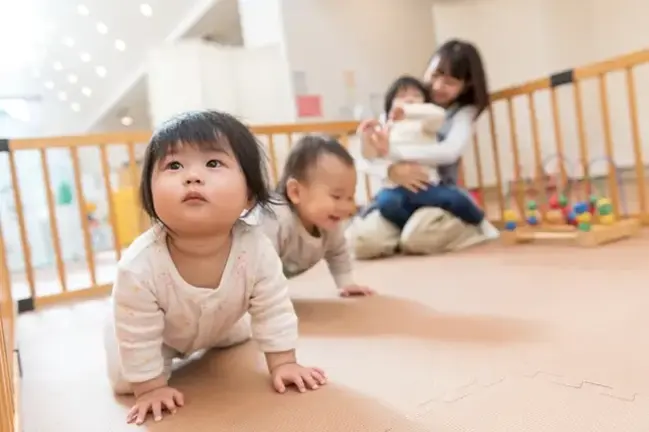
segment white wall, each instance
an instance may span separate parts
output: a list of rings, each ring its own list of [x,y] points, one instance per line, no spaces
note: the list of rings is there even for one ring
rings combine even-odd
[[[374,101],[382,106],[382,97],[389,84],[400,75],[406,73],[421,75],[429,58],[435,48],[430,0],[283,0],[282,5],[284,32],[288,60],[292,70],[305,73],[309,93],[322,95],[324,118],[330,120],[349,116],[349,105],[360,104],[367,110],[371,108]],[[347,95],[344,74],[347,70],[355,71],[357,88],[354,95]]]
[[[451,37],[465,38],[476,43],[482,51],[490,81],[493,90],[521,83],[572,67],[576,67],[643,48],[649,38],[649,30],[642,18],[649,12],[649,4],[640,0],[621,0],[614,2],[599,0],[562,1],[558,0],[459,0],[436,3],[433,7],[436,36],[440,42]],[[625,84],[621,74],[614,74],[607,80],[616,162],[621,166],[629,166],[633,162]],[[593,80],[583,84],[583,96],[586,131],[591,158],[604,156],[604,144],[598,83]],[[578,143],[573,90],[569,85],[558,89],[560,118],[567,157],[574,165],[578,163]],[[531,130],[526,97],[514,99],[518,139],[521,149],[524,174],[531,175],[533,168]],[[549,92],[545,91],[535,95],[543,155],[548,156],[556,152]],[[502,167],[507,179],[514,177],[509,124],[505,102],[496,105],[495,112]],[[479,128],[483,169],[486,183],[494,184],[495,179],[487,119],[484,115]],[[649,83],[646,67],[641,67],[636,74],[638,95],[647,94]],[[467,180],[475,185],[477,179],[472,157],[467,159]],[[643,125],[645,163],[649,162],[649,124]],[[649,114],[649,100],[640,96],[640,119]],[[600,161],[591,167],[598,173],[606,173],[606,164]],[[556,164],[548,164],[549,171],[556,171]],[[580,176],[580,170],[575,168],[575,174]]]

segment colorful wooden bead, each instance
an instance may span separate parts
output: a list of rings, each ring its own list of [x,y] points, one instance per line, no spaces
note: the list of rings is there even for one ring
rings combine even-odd
[[[584,212],[586,213],[581,213],[576,215],[576,221],[579,223],[591,223],[592,219],[592,214],[589,212]]]
[[[536,202],[537,201],[531,200],[527,202],[527,209],[531,211],[533,211],[538,209],[538,206]]]
[[[603,215],[607,215],[613,213],[613,206],[611,202],[608,198],[600,198],[597,202],[596,206],[598,214]]]
[[[611,225],[615,223],[615,216],[612,214],[607,214],[605,215],[600,215],[598,219],[600,224],[605,225]]]
[[[509,231],[513,231],[516,229],[517,225],[515,221],[506,221],[504,225],[505,230]]]
[[[549,199],[548,203],[551,210],[552,209],[558,209],[560,208],[559,197],[558,198],[557,194],[553,194]]]
[[[586,232],[590,231],[591,227],[591,224],[586,222],[582,222],[578,224],[577,228],[581,231]]]
[[[518,220],[518,216],[516,212],[515,211],[511,209],[508,209],[503,212],[503,218],[505,222],[512,221],[516,221]]]
[[[535,215],[531,215],[527,217],[527,223],[530,225],[538,225],[539,221],[538,217]]]
[[[609,215],[613,213],[613,209],[612,205],[605,205],[597,208],[597,213],[602,216]]]
[[[579,202],[574,205],[573,209],[575,212],[575,213],[579,214],[587,212],[589,209],[589,203],[585,202],[581,201],[583,202]]]
[[[576,213],[572,210],[565,208],[564,211],[565,220],[567,224],[575,225],[576,223]]]
[[[606,205],[612,205],[610,199],[603,197],[596,200],[596,204],[598,207]]]
[[[560,194],[559,199],[559,206],[560,208],[564,208],[568,206],[568,199],[566,195],[564,194]]]

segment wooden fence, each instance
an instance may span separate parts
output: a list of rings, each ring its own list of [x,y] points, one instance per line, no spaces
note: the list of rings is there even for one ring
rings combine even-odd
[[[488,129],[491,142],[498,209],[500,215],[508,207],[515,207],[521,214],[524,210],[525,192],[531,188],[545,195],[548,177],[545,165],[549,157],[559,160],[557,181],[564,184],[577,181],[584,182],[587,190],[591,192],[591,183],[594,176],[592,170],[595,162],[604,161],[608,167],[605,176],[607,194],[613,204],[616,217],[639,217],[645,225],[649,222],[649,215],[645,168],[646,162],[643,150],[642,131],[646,136],[649,131],[643,131],[638,108],[637,69],[649,63],[649,50],[643,50],[574,69],[567,70],[493,93],[491,107],[487,114]],[[516,127],[520,121],[521,110],[514,109],[514,100],[525,99],[531,139],[530,143],[532,158],[533,174],[525,178],[522,168],[525,164],[521,157],[520,132]],[[551,156],[543,151],[538,115],[538,99],[541,93],[549,93],[552,133],[555,151]],[[597,108],[596,122],[603,142],[603,154],[595,154],[593,139],[588,137],[592,127],[586,125],[584,87],[596,81],[594,104]],[[618,93],[625,101],[617,109],[615,119],[620,121],[620,113],[624,110],[630,139],[614,138],[613,128],[620,129],[612,120],[610,81],[612,77],[622,78],[622,88]],[[505,103],[510,149],[500,145],[502,138],[496,131],[495,107]],[[567,125],[576,129],[576,140],[571,147],[577,147],[576,151],[569,152],[565,145]],[[505,151],[511,153],[512,174],[509,179],[504,179],[502,162]],[[476,164],[477,182],[482,189],[482,163],[477,145],[473,148]],[[569,104],[560,104],[559,92],[563,86],[571,90],[572,96]],[[622,167],[617,157],[622,150],[631,155],[632,162],[628,162]],[[625,182],[621,175],[621,168],[632,171]],[[625,210],[629,201],[634,204],[635,210]],[[626,141],[630,141],[630,149],[625,147]],[[642,78],[647,79],[646,69]],[[513,187],[507,187],[508,180]],[[540,197],[547,200],[547,196]]]
[[[19,411],[18,358],[18,353],[15,348],[14,335],[15,311],[10,288],[9,274],[7,270],[3,243],[0,235],[0,432],[20,432]]]

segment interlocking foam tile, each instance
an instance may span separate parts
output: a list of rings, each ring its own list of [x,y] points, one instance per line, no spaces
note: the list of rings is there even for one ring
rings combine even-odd
[[[470,385],[464,386],[446,392],[442,398],[442,402],[450,403],[458,401],[468,396],[473,392],[477,390],[475,383]]]
[[[627,388],[621,387],[614,388],[603,388],[600,393],[602,396],[606,396],[612,398],[622,401],[629,402],[634,402],[639,399],[640,395],[632,390]]]
[[[547,381],[551,383],[578,390],[587,391],[626,402],[634,402],[640,396],[635,390],[634,386],[614,385],[610,385],[598,382],[571,377],[540,371],[534,372],[523,375],[527,378]]]
[[[558,374],[543,372],[538,372],[532,376],[527,376],[534,379],[544,379],[555,384],[576,389],[581,389],[587,387],[591,387],[599,390],[612,388],[610,386],[592,381],[585,380],[581,377],[569,376]]]
[[[508,377],[501,384],[475,391],[469,396],[450,404],[434,404],[419,412],[416,420],[428,426],[429,431],[460,431],[563,432],[577,431],[604,432],[620,431],[629,432],[647,432],[649,428],[649,418],[646,414],[649,407],[646,403],[626,403],[602,396],[597,392],[577,390],[542,380],[533,380],[523,377]]]

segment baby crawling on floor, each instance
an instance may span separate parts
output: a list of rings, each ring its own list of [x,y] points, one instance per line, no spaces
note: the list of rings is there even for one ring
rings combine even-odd
[[[124,253],[118,265],[112,296],[112,313],[106,325],[105,341],[109,379],[116,394],[134,394],[136,401],[126,418],[129,423],[142,424],[150,411],[156,421],[162,420],[163,411],[174,412],[185,403],[183,393],[169,385],[173,358],[186,356],[201,349],[232,346],[253,338],[265,356],[271,382],[277,392],[284,393],[288,385],[295,385],[300,392],[318,388],[328,382],[322,369],[299,365],[296,355],[298,333],[297,318],[289,295],[281,261],[272,243],[260,228],[247,224],[241,216],[255,207],[268,207],[272,200],[267,184],[263,154],[254,136],[243,124],[230,115],[212,111],[199,111],[182,114],[161,125],[151,138],[145,153],[140,191],[143,208],[154,222],[153,227],[136,239]],[[349,282],[346,272],[341,270],[342,281]]]
[[[344,233],[345,223],[356,210],[355,195],[357,176],[353,158],[344,146],[334,139],[317,135],[306,135],[295,144],[289,153],[277,190],[279,196],[277,202],[260,212],[262,226],[281,258],[285,274],[289,279],[310,269],[324,259],[327,264],[339,293],[343,297],[372,295],[374,290],[357,283],[354,277],[350,250]]]

